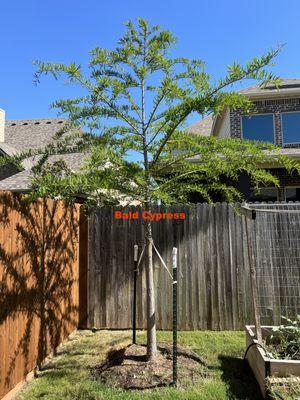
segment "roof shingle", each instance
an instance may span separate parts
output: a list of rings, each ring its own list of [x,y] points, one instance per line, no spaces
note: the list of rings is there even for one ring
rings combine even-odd
[[[5,139],[4,144],[8,145],[18,151],[22,151],[26,150],[39,148],[45,146],[50,143],[53,137],[67,122],[65,119],[59,118],[50,118],[48,119],[17,120],[8,120],[5,124]],[[0,143],[1,148],[2,143]]]
[[[266,85],[267,86],[254,85],[239,91],[240,94],[252,96],[259,95],[266,95],[266,96],[279,94],[284,93],[289,93],[300,92],[300,79],[281,79],[281,83],[278,87],[271,83]]]
[[[13,155],[26,150],[42,148],[49,144],[57,132],[63,128],[67,122],[67,120],[60,118],[50,118],[48,119],[16,120],[8,120],[5,124],[5,141],[0,144],[0,150],[8,155]],[[30,189],[30,168],[35,164],[35,158],[31,157],[23,162],[24,170],[18,173],[0,181],[0,190],[25,191]],[[68,154],[56,155],[49,157],[49,163],[54,162],[60,159],[64,160],[69,168],[73,171],[78,171],[83,164],[87,154],[83,153],[70,153]]]
[[[199,135],[204,136],[210,136],[211,134],[213,123],[213,118],[212,114],[208,116],[203,118],[203,119],[191,125],[186,128],[186,131]]]

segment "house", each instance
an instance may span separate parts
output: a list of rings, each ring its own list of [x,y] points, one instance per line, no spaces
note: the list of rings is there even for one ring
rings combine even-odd
[[[31,149],[41,149],[51,143],[56,133],[66,126],[68,120],[61,118],[33,119],[27,120],[5,120],[5,112],[0,109],[0,156],[12,156]],[[31,171],[37,160],[36,156],[22,161],[22,168],[19,169],[13,165],[4,165],[0,166],[0,190],[6,190],[18,193],[25,193],[30,191],[31,185]],[[51,163],[62,159],[70,170],[76,172],[83,166],[84,162],[90,155],[90,153],[69,153],[65,154],[53,155],[48,158],[47,162]],[[135,200],[119,194],[118,199],[120,205],[135,205],[139,204]],[[77,199],[78,203],[82,201],[85,195],[79,193]]]
[[[283,79],[279,88],[272,84],[262,87],[256,85],[240,91],[242,95],[249,97],[254,103],[256,113],[250,116],[244,115],[240,111],[226,108],[216,117],[210,115],[187,128],[190,131],[200,135],[208,136],[212,135],[218,138],[230,137],[272,142],[282,148],[282,154],[300,161],[300,79]],[[51,141],[56,132],[64,126],[66,120],[57,118],[5,121],[5,112],[0,109],[0,155],[11,155],[25,150],[43,147]],[[280,182],[280,188],[270,187],[261,187],[259,193],[254,191],[247,176],[241,176],[238,187],[248,201],[300,201],[300,174],[289,175],[280,165],[263,166],[278,177]],[[24,160],[22,171],[10,165],[0,167],[0,190],[7,190],[23,192],[30,189],[30,172],[35,160]],[[58,158],[63,158],[68,166],[76,172],[82,165],[85,155],[80,153],[57,156],[52,156],[50,160],[54,161]]]
[[[54,136],[66,123],[65,119],[58,118],[19,120],[5,120],[5,112],[0,109],[0,156],[10,156],[32,149],[36,149],[44,147],[51,142]],[[22,166],[24,168],[19,169],[13,165],[6,165],[0,166],[0,190],[7,190],[15,192],[27,192],[30,188],[30,172],[37,159],[31,158],[23,161]],[[79,170],[82,165],[86,155],[82,153],[75,153],[71,154],[55,155],[49,158],[49,162],[53,162],[62,159],[66,162],[67,167],[74,171]]]
[[[209,116],[190,126],[186,129],[194,133],[206,136],[214,136],[218,138],[224,138],[229,137],[271,142],[282,148],[282,154],[300,161],[300,79],[283,79],[279,87],[272,84],[262,87],[258,85],[253,86],[240,91],[241,94],[248,97],[253,101],[256,112],[252,116],[243,115],[241,111],[225,108],[220,115],[215,117]],[[238,188],[244,195],[248,201],[300,201],[300,178],[299,174],[290,175],[279,165],[270,165],[264,167],[278,177],[280,182],[280,188],[270,187],[262,187],[257,194],[251,187],[250,181],[247,176],[241,176]]]

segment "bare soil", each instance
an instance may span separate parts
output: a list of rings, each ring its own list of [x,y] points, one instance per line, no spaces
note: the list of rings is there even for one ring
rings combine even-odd
[[[168,386],[172,384],[172,350],[170,346],[166,345],[162,345],[158,346],[158,352],[154,361],[150,362],[146,361],[146,347],[141,345],[128,345],[130,346],[109,352],[105,363],[93,367],[91,372],[94,378],[99,379],[110,386],[125,389],[145,390],[157,387]],[[184,387],[194,384],[197,380],[209,377],[208,369],[196,353],[180,348],[178,350],[178,386]]]

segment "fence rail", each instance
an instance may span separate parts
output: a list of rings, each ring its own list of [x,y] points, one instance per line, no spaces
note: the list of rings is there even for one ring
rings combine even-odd
[[[203,204],[188,206],[158,206],[152,211],[160,213],[185,213],[185,219],[170,220],[166,219],[153,223],[153,231],[154,243],[167,264],[171,269],[172,255],[172,247],[178,247],[178,325],[180,330],[210,329],[215,330],[243,329],[244,325],[253,323],[253,311],[251,297],[245,217],[238,215],[231,206],[225,203],[219,203],[214,206]],[[117,208],[98,208],[89,215],[89,230],[88,319],[88,327],[125,329],[132,327],[133,247],[135,243],[142,249],[144,227],[140,220],[128,219],[114,219],[114,212]],[[284,290],[279,291],[280,275],[284,276],[285,282],[295,278],[294,282],[299,282],[300,258],[300,247],[291,247],[293,239],[300,238],[300,215],[278,214],[271,213],[266,215],[260,212],[255,224],[254,233],[260,293],[263,316],[267,315],[268,323],[278,322],[278,302],[275,297],[280,293],[285,297],[281,301],[282,311],[288,309],[291,317],[299,312],[299,303],[290,299],[300,289],[286,286]],[[170,329],[172,325],[172,285],[166,270],[162,267],[158,257],[154,254],[157,319],[158,329]],[[139,328],[146,328],[145,265],[144,259],[141,264],[138,280],[137,323]],[[122,208],[122,212],[137,211],[141,216],[141,208]],[[276,248],[272,253],[266,253],[267,246]],[[273,275],[278,271],[278,279]],[[269,281],[263,280],[264,274]],[[296,207],[288,205],[284,208]]]

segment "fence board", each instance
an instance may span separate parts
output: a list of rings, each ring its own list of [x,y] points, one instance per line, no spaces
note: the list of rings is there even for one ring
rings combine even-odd
[[[224,203],[213,206],[206,204],[199,204],[190,206],[178,205],[169,207],[157,206],[153,212],[185,212],[186,220],[163,220],[153,223],[153,231],[154,243],[171,270],[172,246],[178,247],[178,318],[179,328],[183,330],[206,329],[220,330],[243,329],[244,325],[253,323],[253,310],[251,296],[245,221],[245,217],[236,214],[230,205]],[[89,281],[90,293],[89,317],[90,327],[124,329],[131,327],[132,311],[132,294],[133,246],[138,243],[140,252],[143,246],[143,235],[144,229],[142,221],[130,220],[114,220],[113,208],[101,208],[94,211],[90,216],[89,237]],[[292,273],[299,279],[300,263],[300,215],[290,214],[258,213],[254,232],[258,274],[259,293],[262,306],[262,322],[276,323],[285,312],[291,316],[299,315],[299,288],[292,287]],[[170,329],[172,325],[172,287],[170,278],[155,254],[154,261],[157,313],[157,325],[159,329]],[[145,263],[144,258],[141,263],[138,279],[138,288],[137,319],[139,328],[146,328]],[[124,207],[122,212],[137,211],[141,214],[140,207]],[[279,204],[278,208],[300,209],[299,205],[286,205]],[[297,246],[292,245],[296,239]]]
[[[78,255],[78,236],[79,206],[69,206],[60,201],[40,200],[30,204],[22,201],[20,197],[7,192],[1,192],[0,197],[0,357],[1,361],[0,370],[0,399],[25,378],[28,373],[44,360],[46,356],[55,351],[57,347],[78,325],[79,302],[78,283],[79,270]]]

